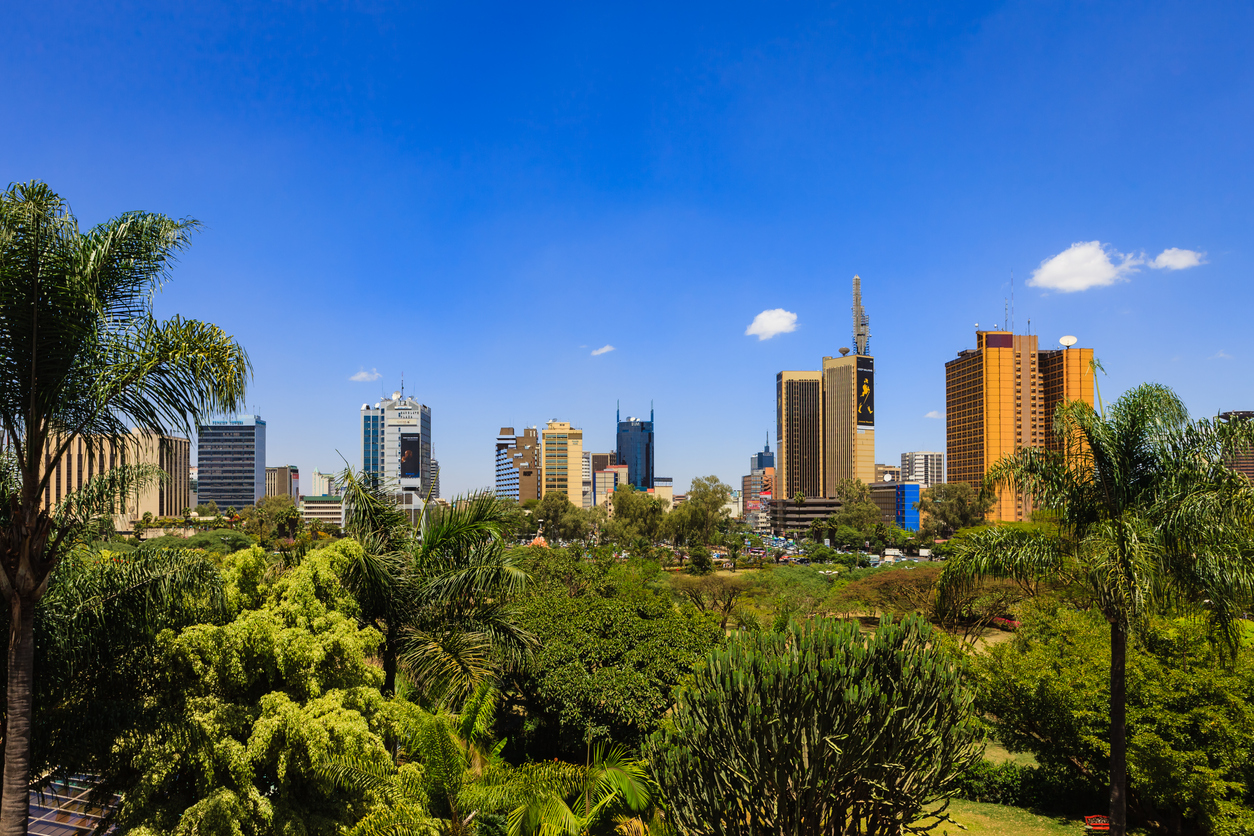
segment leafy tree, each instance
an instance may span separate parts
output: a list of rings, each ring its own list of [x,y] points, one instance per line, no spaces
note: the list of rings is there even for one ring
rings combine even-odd
[[[0,422],[16,454],[0,473],[0,567],[0,593],[9,604],[10,618],[3,791],[0,795],[0,833],[25,833],[35,677],[34,663],[34,618],[51,576],[68,545],[134,487],[134,473],[125,468],[96,477],[57,506],[45,501],[53,474],[76,437],[127,444],[133,426],[146,433],[189,432],[192,419],[240,408],[249,367],[244,351],[217,326],[177,317],[162,323],[152,315],[152,296],[167,277],[175,254],[187,244],[196,221],[176,221],[158,214],[131,211],[82,233],[63,200],[43,183],[11,185],[0,199],[0,396]]]
[[[687,540],[698,545],[704,545],[712,542],[714,532],[727,524],[729,519],[726,507],[731,499],[731,487],[722,482],[715,476],[693,478],[686,500],[679,510],[687,509],[686,513],[689,525],[687,535]]]
[[[715,569],[709,550],[703,546],[697,545],[689,549],[689,561],[687,569],[689,574],[698,576],[709,575],[713,573]]]
[[[1160,834],[1245,833],[1254,829],[1254,764],[1248,755],[1254,746],[1254,662],[1247,646],[1235,660],[1225,659],[1208,641],[1204,626],[1191,619],[1154,619],[1128,654],[1127,727],[1130,813],[1144,826]],[[983,684],[976,707],[992,718],[997,737],[1014,751],[1030,751],[1044,770],[1066,773],[1085,795],[1106,793],[1110,727],[1108,672],[1105,661],[1109,653],[1110,631],[1100,616],[1046,603],[1028,613],[1012,642],[998,645],[978,659]]]
[[[709,655],[707,662],[680,691],[669,723],[650,738],[647,754],[673,820],[681,832],[733,834],[786,833],[895,835],[945,819],[945,802],[927,811],[928,802],[948,796],[965,770],[980,758],[983,748],[971,710],[974,694],[965,681],[961,659],[940,647],[925,620],[912,616],[896,624],[885,618],[872,636],[863,636],[856,625],[819,619],[791,625],[785,632],[743,632]]]
[[[715,622],[689,605],[684,607],[641,587],[624,583],[623,588],[605,590],[608,598],[592,590],[574,597],[558,591],[536,596],[523,604],[522,623],[541,643],[532,660],[513,680],[529,723],[526,731],[519,729],[506,735],[537,758],[560,754],[579,761],[584,759],[586,741],[606,741],[635,746],[654,729],[672,704],[672,692],[688,672],[721,637]]]
[[[996,495],[990,491],[977,491],[965,482],[951,482],[933,485],[922,492],[916,507],[924,518],[923,529],[929,536],[946,538],[963,529],[984,524],[987,513],[996,501]]]
[[[533,511],[533,515],[545,537],[550,540],[570,541],[582,539],[588,535],[590,529],[587,517],[582,508],[576,507],[563,492],[549,491]]]
[[[331,834],[361,818],[370,805],[366,795],[337,789],[318,773],[318,766],[345,750],[370,763],[387,764],[390,756],[385,741],[398,733],[396,721],[379,691],[383,673],[369,661],[381,639],[375,630],[357,626],[355,601],[339,580],[360,547],[348,540],[309,553],[299,565],[275,576],[260,549],[236,553],[225,560],[226,597],[232,617],[223,624],[204,623],[162,633],[150,647],[153,675],[151,708],[163,721],[143,734],[126,735],[117,742],[115,758],[128,766],[118,824],[134,834],[189,833],[253,836],[286,833]]]
[[[617,487],[612,497],[613,516],[607,524],[610,535],[616,542],[626,545],[641,539],[651,542],[659,538],[666,511],[666,502],[662,499],[637,490],[630,484]]]
[[[264,496],[256,505],[245,509],[241,516],[243,530],[264,546],[271,546],[276,538],[295,538],[301,526],[301,517],[294,500],[289,494]]]
[[[758,579],[750,577],[709,574],[703,577],[696,577],[677,575],[671,576],[670,581],[676,594],[689,601],[701,611],[714,613],[719,617],[719,631],[726,630],[728,623],[742,598],[758,584]]]
[[[1110,832],[1124,836],[1127,794],[1125,702],[1128,634],[1141,629],[1154,612],[1201,602],[1215,636],[1236,647],[1240,616],[1248,605],[1254,581],[1249,521],[1254,513],[1254,487],[1226,464],[1237,451],[1254,441],[1254,428],[1243,422],[1190,421],[1184,405],[1167,387],[1145,384],[1126,393],[1103,414],[1080,401],[1060,404],[1054,419],[1059,451],[1029,448],[1003,459],[990,471],[990,480],[1057,514],[1056,528],[993,527],[980,530],[957,544],[941,578],[942,585],[962,586],[984,577],[1080,583],[1089,589],[1091,602],[1110,627]]]

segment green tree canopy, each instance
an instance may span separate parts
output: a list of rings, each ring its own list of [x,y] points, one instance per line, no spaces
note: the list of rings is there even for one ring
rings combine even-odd
[[[929,536],[945,538],[951,536],[958,530],[984,524],[986,515],[997,499],[992,491],[977,491],[965,482],[951,482],[933,485],[922,492],[917,507],[923,517],[923,529]]]

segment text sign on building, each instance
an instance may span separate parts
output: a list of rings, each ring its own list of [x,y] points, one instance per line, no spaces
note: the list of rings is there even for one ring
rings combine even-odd
[[[873,358],[869,357],[859,356],[856,362],[856,383],[857,425],[862,426],[874,426],[874,381]]]
[[[421,435],[414,433],[401,433],[400,438],[400,451],[401,455],[400,470],[400,477],[404,479],[415,479],[420,478],[420,457]]]

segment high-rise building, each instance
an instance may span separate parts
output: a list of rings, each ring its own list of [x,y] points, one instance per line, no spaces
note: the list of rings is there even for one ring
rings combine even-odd
[[[654,428],[653,411],[651,407],[650,419],[646,421],[632,417],[622,421],[620,412],[616,415],[617,423],[617,464],[625,464],[628,468],[628,481],[639,490],[646,490],[653,487],[654,469]]]
[[[266,422],[256,415],[240,415],[235,417],[213,420],[198,427],[197,461],[199,474],[198,499],[201,504],[213,502],[223,511],[230,507],[239,510],[252,505],[265,496],[266,488],[265,446],[266,440]]]
[[[294,502],[299,502],[300,493],[298,466],[292,465],[276,467],[266,467],[266,496],[279,495],[291,496]]]
[[[553,420],[548,422],[541,434],[542,464],[542,496],[554,491],[565,493],[573,505],[582,506],[582,492],[583,434],[582,429],[573,427],[570,423]]]
[[[776,386],[777,404],[777,447],[776,486],[780,496],[792,497],[799,493],[809,497],[821,497],[823,488],[823,446],[822,371],[782,371],[777,374]]]
[[[976,348],[960,351],[957,358],[946,363],[947,482],[966,482],[979,490],[989,469],[1004,456],[1029,447],[1059,449],[1053,430],[1054,409],[1064,401],[1081,400],[1092,405],[1094,398],[1094,383],[1091,368],[1093,349],[1072,347],[1075,338],[1064,338],[1065,349],[1039,351],[1037,335],[1015,335],[1009,331],[976,331]],[[1019,521],[1029,518],[1032,509],[1026,498],[1001,489],[989,516],[996,520]]]
[[[673,477],[654,476],[654,487],[647,492],[665,502],[665,510],[669,510],[673,505]]]
[[[523,434],[515,436],[514,427],[502,427],[496,441],[496,469],[495,492],[498,498],[508,498],[520,503],[530,499],[540,499],[542,495],[541,458],[539,430],[534,427],[523,429]]]
[[[925,489],[935,484],[940,484],[945,482],[944,453],[931,451],[913,451],[901,454],[901,481],[920,483]]]
[[[775,466],[775,455],[769,450],[769,434],[762,452],[758,452],[751,455],[749,472]]]
[[[408,505],[413,505],[413,497],[424,501],[432,486],[431,457],[431,409],[401,392],[393,392],[391,397],[382,399],[373,406],[364,403],[360,409],[362,426],[362,471],[380,484],[410,495]]]
[[[106,438],[78,436],[71,439],[69,447],[54,467],[44,492],[44,508],[52,508],[69,494],[79,490],[90,480],[119,466],[140,464],[155,465],[169,477],[152,483],[136,496],[129,496],[121,505],[119,514],[115,515],[115,523],[122,529],[149,512],[155,517],[176,517],[193,508],[191,493],[190,440],[183,438],[152,435],[136,431],[115,441]],[[54,436],[48,446],[62,443],[64,439]]]
[[[875,448],[874,359],[869,354],[869,320],[861,304],[860,277],[853,278],[853,328],[854,354],[847,348],[840,348],[841,357],[824,357],[820,371],[784,371],[777,374],[777,437],[776,486],[780,497],[790,498],[800,493],[808,497],[834,497],[839,483],[847,479],[858,479],[868,484],[875,482]]]
[[[431,485],[429,494],[431,499],[437,499],[441,497],[440,478],[440,468],[438,460],[433,457],[430,461]]]

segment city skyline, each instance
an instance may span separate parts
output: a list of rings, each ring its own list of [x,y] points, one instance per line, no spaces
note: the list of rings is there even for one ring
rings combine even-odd
[[[944,450],[944,363],[993,325],[1038,335],[1043,349],[1072,333],[1103,362],[1106,401],[1146,380],[1173,386],[1196,417],[1252,407],[1254,323],[1235,315],[1253,302],[1249,136],[1254,110],[1254,69],[1244,55],[1254,24],[1246,3],[1145,7],[1123,2],[1067,8],[1006,4],[570,8],[466,7],[175,7],[141,2],[122,8],[25,4],[5,19],[13,48],[2,56],[10,121],[40,128],[0,134],[4,181],[46,180],[86,225],[138,208],[203,222],[155,309],[217,323],[247,349],[255,367],[246,411],[267,417],[269,465],[293,464],[306,473],[359,465],[357,407],[402,386],[430,408],[445,497],[494,484],[483,439],[557,414],[586,428],[586,450],[613,450],[612,404],[656,402],[665,422],[654,456],[681,489],[705,474],[737,485],[745,456],[774,425],[774,373],[808,367],[847,344],[848,277],[859,274],[875,324],[877,460],[890,463],[907,450]]]

